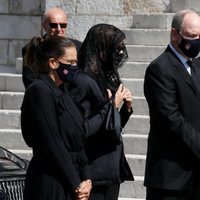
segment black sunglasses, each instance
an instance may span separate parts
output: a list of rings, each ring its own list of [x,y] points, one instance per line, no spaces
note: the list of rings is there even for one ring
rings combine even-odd
[[[57,28],[58,26],[59,24],[61,28],[66,28],[67,27],[67,23],[49,23],[49,26],[52,28]]]

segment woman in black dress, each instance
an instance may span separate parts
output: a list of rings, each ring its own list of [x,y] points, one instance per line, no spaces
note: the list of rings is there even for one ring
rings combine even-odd
[[[21,123],[22,133],[26,143],[33,151],[33,156],[30,162],[27,173],[24,194],[24,200],[88,200],[91,188],[91,178],[84,149],[84,144],[86,136],[82,126],[83,120],[78,110],[70,98],[67,90],[63,87],[63,83],[67,77],[73,76],[73,69],[72,73],[68,73],[71,68],[75,69],[77,60],[76,47],[71,41],[63,37],[58,36],[54,36],[42,41],[42,38],[33,38],[29,49],[26,56],[26,62],[30,61],[35,67],[38,73],[38,77],[26,89],[21,109]]]
[[[119,67],[121,67],[127,59],[128,57],[127,51],[124,43],[125,35],[121,30],[114,26],[107,24],[97,24],[89,30],[79,52],[78,59],[78,64],[81,70],[76,73],[72,80],[68,80],[68,89],[74,101],[75,101],[81,112],[85,121],[85,130],[88,136],[85,148],[87,156],[89,160],[89,165],[92,174],[93,188],[90,196],[90,200],[117,200],[118,198],[120,183],[126,180],[132,181],[134,179],[124,153],[122,137],[118,138],[114,137],[113,131],[109,131],[106,126],[107,114],[110,106],[106,107],[110,102],[109,98],[114,99],[115,109],[119,109],[121,107],[120,111],[114,113],[119,115],[117,124],[114,124],[122,129],[123,129],[133,111],[132,110],[132,95],[130,91],[122,85],[118,72]],[[103,107],[104,111],[101,116],[96,115]],[[93,133],[96,127],[96,134],[90,134],[93,128]],[[107,88],[112,92],[109,94]],[[124,105],[121,106],[122,101]]]

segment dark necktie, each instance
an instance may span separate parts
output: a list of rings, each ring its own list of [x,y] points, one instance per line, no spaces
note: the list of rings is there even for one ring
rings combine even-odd
[[[189,60],[185,63],[189,64],[187,65],[190,66],[191,76],[194,76],[194,69],[192,65],[192,61],[190,60]]]
[[[191,60],[188,60],[187,63],[190,67],[191,71],[191,77],[196,88],[200,91],[200,84],[197,83],[199,83],[199,79],[196,72],[196,69],[195,69]]]

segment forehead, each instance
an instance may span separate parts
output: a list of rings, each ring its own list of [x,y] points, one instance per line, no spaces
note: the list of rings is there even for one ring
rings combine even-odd
[[[65,47],[65,52],[63,56],[63,58],[70,59],[68,58],[72,59],[70,58],[76,59],[77,57],[77,52],[75,47],[67,47],[66,49]]]
[[[194,13],[188,13],[184,18],[182,24],[182,30],[183,32],[192,33],[200,35],[200,16]]]
[[[65,14],[61,12],[55,12],[53,13],[49,13],[49,14],[48,18],[49,22],[65,22],[66,23],[67,22],[67,18]]]

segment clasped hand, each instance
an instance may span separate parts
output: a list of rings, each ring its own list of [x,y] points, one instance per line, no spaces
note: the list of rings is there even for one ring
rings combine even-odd
[[[75,192],[76,194],[76,200],[88,200],[89,198],[90,192],[92,188],[92,182],[90,180],[86,180],[82,182],[81,183],[78,188],[77,188]]]
[[[126,106],[128,111],[130,112],[132,106],[132,102],[133,98],[131,91],[128,88],[124,87],[121,83],[116,93],[115,94],[115,105],[117,109],[119,108],[122,102],[124,102]],[[112,94],[110,90],[110,89],[107,89],[108,95],[109,100],[112,96]]]

